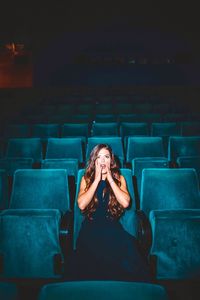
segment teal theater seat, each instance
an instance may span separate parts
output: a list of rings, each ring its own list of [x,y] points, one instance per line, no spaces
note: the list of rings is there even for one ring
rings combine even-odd
[[[200,276],[200,209],[184,209],[182,210],[156,210],[150,212],[150,221],[152,229],[152,246],[150,252],[150,257],[155,261],[155,271],[156,279],[161,280],[183,280],[187,286],[186,280],[199,280]],[[195,294],[190,294],[191,300]]]
[[[0,169],[0,211],[4,209],[8,208],[9,204],[8,201],[8,179],[6,170]]]
[[[116,122],[116,115],[112,114],[104,113],[106,114],[96,114],[94,117],[94,121],[98,123],[103,123]]]
[[[39,300],[67,300],[80,300],[78,299],[87,300],[94,300],[92,299],[101,300],[159,300],[167,300],[168,298],[165,288],[160,285],[144,283],[129,282],[115,281],[77,281],[75,282],[65,282],[45,285],[42,289],[39,296]]]
[[[38,138],[20,138],[16,139],[9,139],[7,147],[6,157],[9,158],[32,158],[34,162],[41,162],[42,158],[42,144],[40,139]]]
[[[85,141],[89,134],[89,124],[87,123],[66,123],[62,125],[61,130],[61,137],[85,137]]]
[[[126,210],[122,217],[121,216],[120,221],[125,230],[134,236],[137,236],[138,229],[137,226],[137,218],[135,210],[136,209],[134,191],[132,177],[132,173],[130,169],[121,168],[120,170],[122,175],[126,178],[127,188],[130,194],[131,198],[131,204],[130,208]],[[79,170],[78,175],[76,193],[74,207],[74,225],[73,246],[75,250],[76,248],[76,243],[82,223],[84,219],[84,217],[79,208],[77,202],[78,194],[80,186],[80,183],[85,171],[86,170],[83,169]]]
[[[33,165],[33,159],[31,158],[19,158],[15,157],[17,158],[8,158],[0,159],[0,168],[6,170],[8,176],[13,176],[15,171],[19,169],[32,169]]]
[[[177,158],[183,156],[200,156],[200,136],[190,136],[192,137],[186,136],[188,137],[170,137],[169,141],[168,152],[168,157],[169,161],[176,162]]]
[[[30,210],[11,209],[5,210],[0,214],[0,254],[2,265],[0,272],[0,278],[20,279],[24,278],[31,279],[56,278],[60,278],[62,274],[62,265],[63,259],[59,239],[60,220],[61,216],[59,210]]]
[[[56,209],[60,210],[63,214],[70,210],[69,188],[68,185],[68,175],[66,170],[62,169],[45,169],[35,170],[17,170],[14,175],[13,186],[10,203],[10,209]]]
[[[161,169],[156,168],[152,169],[143,169],[142,173],[141,192],[141,209],[145,214],[148,219],[151,210],[180,209],[195,209],[200,208],[200,199],[198,179],[196,171],[193,169],[173,169],[167,168]]]
[[[43,142],[47,142],[48,138],[52,138],[55,137],[55,138],[59,137],[60,133],[60,125],[58,124],[34,124],[32,127],[32,137],[41,138]]]
[[[194,168],[196,171],[198,176],[199,182],[200,184],[200,156],[181,156],[183,157],[178,157],[177,160],[178,166],[181,168]]]
[[[126,161],[131,164],[132,159],[139,157],[164,157],[164,149],[162,139],[161,137],[129,137],[128,140],[127,148]]]
[[[30,125],[26,124],[7,124],[5,127],[4,133],[4,137],[7,139],[14,138],[26,138],[30,137]]]
[[[91,135],[94,136],[117,136],[119,135],[118,130],[118,124],[117,122],[105,123],[101,123],[93,122],[91,130]]]
[[[15,283],[7,282],[0,282],[0,299],[3,300],[16,300],[20,299],[18,297],[18,289],[16,284]]]
[[[153,157],[150,157],[146,158],[134,158],[132,161],[132,170],[133,174],[135,177],[137,185],[137,191],[140,197],[141,191],[141,187],[142,173],[143,169],[150,168],[165,168],[169,167],[169,164],[167,158]]]
[[[138,123],[126,122],[122,122],[120,125],[120,136],[122,137],[124,144],[125,150],[127,147],[127,141],[129,136],[147,136],[149,135],[149,131],[148,124],[146,123]]]
[[[200,136],[200,122],[196,121],[197,122],[193,121],[188,122],[190,121],[186,122],[182,122],[181,125],[181,135],[184,136]]]
[[[61,159],[67,158],[78,159],[79,163],[83,163],[83,156],[82,143],[81,138],[52,138],[48,139],[46,154],[46,159],[48,159],[63,158]]]

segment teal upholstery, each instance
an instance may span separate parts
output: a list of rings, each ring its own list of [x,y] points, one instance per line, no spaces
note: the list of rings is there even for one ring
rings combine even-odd
[[[152,229],[152,233],[153,239],[150,254],[156,257],[156,279],[166,280],[171,279],[175,280],[200,279],[200,209],[186,209],[184,210],[156,210],[150,212],[150,221]]]
[[[187,121],[189,122],[182,122],[181,125],[181,132],[182,136],[200,136],[200,122],[190,121],[191,122]]]
[[[94,118],[94,121],[98,123],[111,122],[115,122],[116,120],[116,116],[112,114],[96,114]]]
[[[132,121],[132,123],[135,122],[139,122],[139,118],[138,114],[136,114],[130,113],[130,109],[127,113],[127,114],[120,113],[118,116],[118,120],[120,123],[125,122],[131,123]]]
[[[35,161],[33,162],[40,162],[42,159],[42,144],[40,139],[38,138],[19,138],[17,139],[9,139],[7,149],[6,157],[11,158],[15,157],[20,158],[31,158]]]
[[[61,276],[57,273],[55,269],[54,259],[59,256],[62,261],[61,249],[59,243],[59,229],[61,216],[58,210],[22,210],[16,209],[14,210],[10,209],[8,210],[4,210],[0,215],[0,255],[3,262],[3,266],[0,274],[0,278],[57,278]]]
[[[180,122],[185,121],[186,118],[185,114],[179,113],[169,113],[163,116],[163,121],[166,122]]]
[[[39,300],[78,300],[78,299],[85,300],[94,300],[92,299],[101,300],[159,300],[167,300],[168,298],[166,291],[161,285],[133,282],[111,281],[78,281],[74,282],[67,282],[44,285],[42,289],[39,296]]]
[[[121,114],[129,114],[133,113],[133,104],[131,103],[116,103],[115,108],[116,113]]]
[[[127,150],[126,161],[130,163],[131,163],[132,159],[136,158],[137,157],[164,157],[164,151],[162,139],[161,137],[129,137],[128,139]]]
[[[88,123],[66,123],[62,125],[61,130],[61,136],[63,137],[67,137],[71,136],[73,137],[78,136],[76,137],[82,136],[86,138],[87,137],[88,137],[89,132]]]
[[[69,176],[74,176],[75,178],[75,180],[77,180],[78,168],[78,160],[76,159],[46,159],[42,161],[41,166],[42,169],[66,169]]]
[[[182,156],[177,158],[177,162],[180,168],[194,168],[196,171],[198,176],[199,182],[200,184],[200,156]]]
[[[181,133],[180,126],[175,122],[165,122],[161,123],[152,123],[151,126],[151,135],[154,136],[176,136],[181,135]]]
[[[117,122],[105,123],[101,123],[93,122],[91,130],[91,135],[94,136],[118,136],[118,124]]]
[[[139,122],[145,122],[150,124],[154,122],[160,122],[161,120],[161,116],[160,114],[152,113],[142,113],[144,114],[139,114]]]
[[[200,156],[200,136],[196,136],[188,137],[190,136],[186,137],[170,137],[169,142],[168,155],[168,159],[171,161],[175,162],[178,157],[185,156]]]
[[[18,169],[31,169],[33,165],[33,159],[31,158],[3,158],[5,159],[0,159],[0,167],[1,169],[5,169],[7,173],[7,175],[12,176],[13,176],[15,171]]]
[[[83,155],[81,138],[50,138],[48,139],[46,155],[46,159],[51,159],[60,158],[64,159],[65,158],[73,158],[78,159],[78,160],[81,164],[83,161]]]
[[[113,105],[111,104],[111,99],[107,99],[110,103],[100,103],[96,104],[95,109],[95,113],[98,114],[112,114],[113,110]]]
[[[11,138],[25,138],[30,137],[30,126],[27,124],[7,124],[4,131],[4,137],[8,139]]]
[[[141,190],[142,171],[142,170],[148,168],[165,168],[169,167],[169,164],[167,158],[153,157],[150,157],[146,158],[136,158],[132,160],[132,172],[135,177],[136,177],[137,185],[137,190],[140,196]]]
[[[2,210],[8,208],[8,179],[6,170],[0,169],[0,210]]]
[[[33,169],[31,170],[17,170],[14,175],[13,187],[11,197],[10,204],[10,208],[15,209],[58,209],[64,213],[68,211],[70,207],[69,191],[68,182],[68,175],[66,170],[62,169],[45,169],[39,170]]]
[[[34,124],[32,127],[32,137],[35,137],[40,138],[44,141],[47,141],[48,138],[55,137],[59,137],[60,131],[60,125],[58,124]]]
[[[18,292],[17,285],[13,283],[9,282],[0,282],[0,299],[3,300],[16,300],[20,299],[18,297]]]
[[[124,142],[124,146],[126,150],[127,146],[127,141],[129,136],[147,136],[149,135],[149,131],[148,124],[146,123],[138,123],[126,122],[122,122],[120,126],[120,135],[122,138]]]
[[[124,153],[123,148],[122,141],[121,137],[90,137],[89,139],[88,137],[88,142],[86,150],[86,159],[88,159],[91,152],[94,147],[98,144],[106,144],[110,145],[112,149],[114,154],[118,157],[121,162],[125,161],[124,160]]]
[[[122,217],[121,215],[120,221],[125,230],[134,236],[137,236],[137,229],[138,231],[137,224],[137,219],[135,209],[135,207],[136,209],[134,192],[132,178],[132,173],[130,169],[122,169],[124,168],[120,169],[121,173],[125,178],[127,183],[127,187],[131,197],[131,204],[130,208],[126,210]],[[76,193],[74,207],[74,227],[73,246],[75,250],[76,248],[76,241],[78,237],[81,226],[82,221],[83,222],[84,218],[78,206],[77,202],[78,194],[80,186],[80,183],[85,171],[86,170],[83,169],[79,170],[78,175]]]
[[[146,215],[148,218],[150,210],[173,209],[181,209],[200,208],[200,199],[198,179],[196,171],[193,169],[162,169],[157,168],[153,169],[143,169],[142,173],[141,194],[141,209]]]

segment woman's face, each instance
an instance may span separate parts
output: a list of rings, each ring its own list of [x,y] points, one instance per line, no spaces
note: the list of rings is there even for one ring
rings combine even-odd
[[[99,152],[97,156],[97,161],[101,168],[103,169],[107,166],[109,169],[110,167],[111,161],[111,157],[110,153],[106,148],[102,148]]]

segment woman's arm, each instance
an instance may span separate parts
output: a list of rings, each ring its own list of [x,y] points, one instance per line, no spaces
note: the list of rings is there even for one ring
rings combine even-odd
[[[80,188],[77,201],[78,203],[79,208],[82,210],[84,210],[91,201],[93,198],[98,185],[99,181],[98,179],[95,179],[90,187],[86,192],[85,190],[86,186],[86,182],[84,177],[82,177],[81,184],[80,183]]]
[[[123,207],[124,208],[128,208],[128,207],[130,203],[130,196],[128,192],[125,178],[121,175],[120,178],[121,186],[119,187],[115,182],[112,177],[110,172],[108,171],[107,179],[110,185],[117,200]]]

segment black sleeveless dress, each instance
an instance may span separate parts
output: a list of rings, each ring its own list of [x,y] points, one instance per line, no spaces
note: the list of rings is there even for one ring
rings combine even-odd
[[[106,181],[101,180],[98,186],[97,190],[98,206],[93,215],[92,221],[87,218],[83,221],[77,242],[76,265],[76,271],[77,279],[90,280],[120,280],[143,281],[151,281],[149,270],[147,265],[139,252],[136,239],[124,230],[119,220],[113,220],[107,211],[109,197],[108,193],[103,196],[103,191],[106,186]]]

